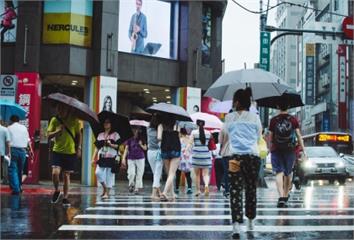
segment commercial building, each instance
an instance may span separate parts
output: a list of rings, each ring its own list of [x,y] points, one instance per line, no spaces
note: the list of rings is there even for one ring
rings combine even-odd
[[[48,160],[48,146],[45,131],[48,121],[56,112],[42,97],[57,91],[74,96],[88,104],[92,109],[98,112],[104,108],[104,103],[111,100],[108,106],[113,110],[129,116],[134,106],[145,107],[155,102],[176,102],[182,92],[198,90],[200,107],[200,94],[222,73],[221,49],[222,21],[227,1],[161,1],[157,0],[145,1],[93,1],[89,0],[61,1],[11,1],[17,16],[5,32],[1,46],[1,76],[12,76],[18,79],[17,100],[29,109],[29,117],[27,121],[32,139],[40,139],[36,152],[35,162],[30,163],[30,174],[29,181],[36,182],[40,179],[50,179],[50,164]],[[89,186],[94,184],[93,169],[90,163],[92,148],[91,130],[86,122],[83,126],[85,152],[76,177]],[[141,11],[146,17],[147,33],[141,51],[132,48],[130,27],[141,24],[136,16],[137,8],[141,3]],[[0,8],[4,9],[6,1],[0,1]]]

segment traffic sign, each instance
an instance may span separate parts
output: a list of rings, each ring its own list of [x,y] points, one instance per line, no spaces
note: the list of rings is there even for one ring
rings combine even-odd
[[[270,32],[265,31],[261,31],[260,40],[260,60],[259,64],[260,68],[265,69],[263,70],[269,71],[270,67]]]
[[[346,17],[345,17],[342,23],[342,26],[345,37],[349,39],[354,39],[354,21],[353,16],[348,16]]]

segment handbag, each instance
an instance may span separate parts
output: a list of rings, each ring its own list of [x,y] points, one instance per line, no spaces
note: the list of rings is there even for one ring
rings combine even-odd
[[[115,159],[113,165],[111,169],[111,173],[118,174],[120,169],[121,163],[121,158],[119,154],[118,154]]]
[[[212,137],[209,139],[208,146],[209,151],[213,151],[216,150],[216,146],[215,141],[213,137]]]
[[[258,145],[259,155],[261,159],[265,159],[268,153],[268,150],[266,142],[262,136],[258,141]]]

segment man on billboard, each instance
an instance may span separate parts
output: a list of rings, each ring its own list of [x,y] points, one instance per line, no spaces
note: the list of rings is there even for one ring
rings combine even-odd
[[[131,52],[134,53],[142,54],[144,50],[144,40],[147,36],[147,22],[146,17],[141,11],[142,5],[142,1],[144,0],[136,0],[136,13],[133,14],[131,18],[128,36],[129,36],[131,43]]]

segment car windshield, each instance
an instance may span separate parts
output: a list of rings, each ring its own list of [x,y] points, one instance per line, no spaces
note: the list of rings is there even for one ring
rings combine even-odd
[[[333,148],[329,147],[305,147],[305,150],[308,157],[336,157],[338,156],[336,152]]]

